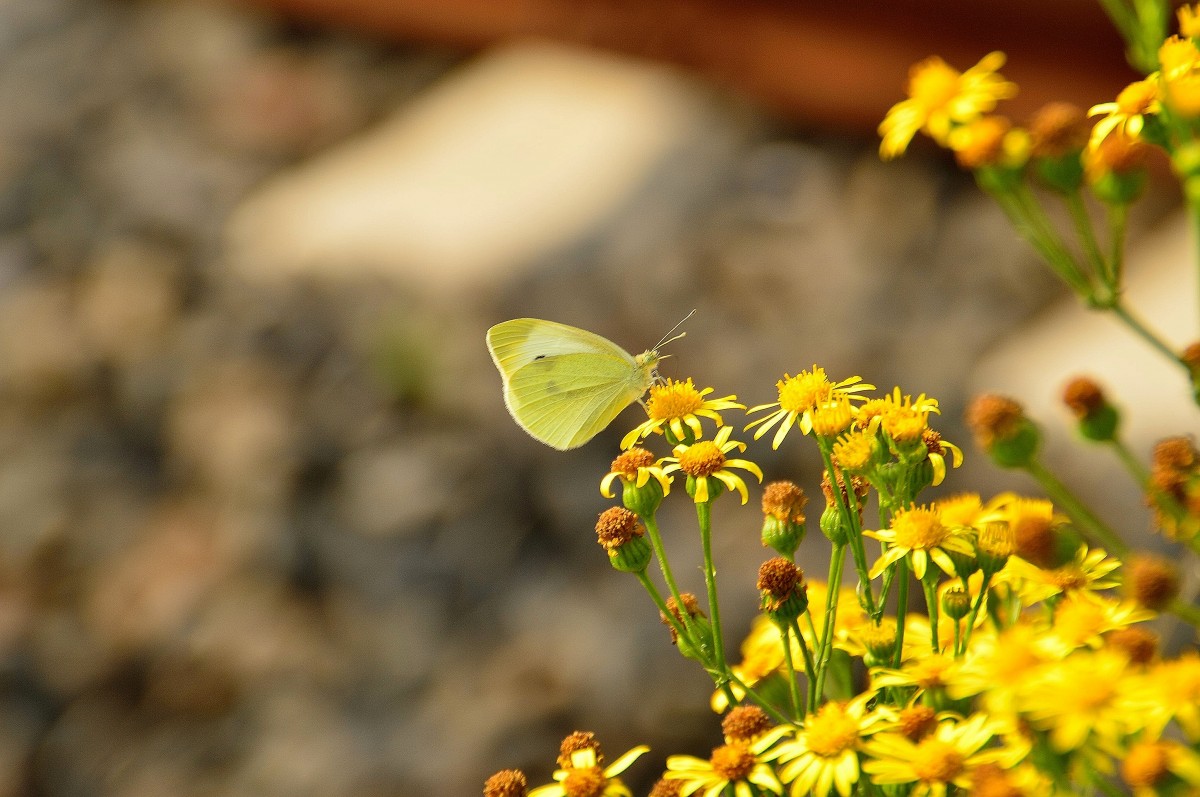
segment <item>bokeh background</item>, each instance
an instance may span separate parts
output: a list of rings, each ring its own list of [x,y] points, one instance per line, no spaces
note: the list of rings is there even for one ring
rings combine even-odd
[[[1104,335],[1059,306],[1063,295],[968,177],[928,147],[892,165],[878,162],[872,128],[901,93],[907,64],[938,51],[963,69],[991,49],[1006,49],[1023,90],[1017,117],[1050,98],[1104,102],[1129,78],[1118,43],[1091,2],[897,2],[868,12],[845,3],[493,2],[6,0],[0,9],[0,795],[234,795],[350,797],[475,794],[491,771],[519,766],[546,783],[562,734],[594,729],[612,756],[642,741],[655,748],[626,780],[648,784],[669,752],[707,753],[717,736],[706,675],[678,657],[636,582],[610,570],[591,529],[604,503],[596,488],[634,411],[586,447],[564,455],[528,439],[506,416],[482,336],[489,325],[518,315],[549,318],[592,329],[638,352],[696,308],[663,371],[757,403],[773,400],[775,379],[814,365],[942,400],[942,431],[970,457],[950,485],[987,492],[1029,485],[992,469],[973,450],[959,418],[974,387],[1021,391],[1059,432],[1051,452],[1136,535],[1149,527],[1136,493],[1075,461],[1055,390],[1098,348],[1115,369],[1161,394],[1182,389],[1137,378]],[[758,512],[723,501],[715,519],[731,644],[754,613]],[[1136,215],[1135,245],[1171,262],[1173,236],[1160,233],[1176,201],[1166,184]],[[752,452],[772,478],[793,478],[815,494],[820,469],[800,445]],[[690,507],[671,507],[663,523],[680,572],[698,580]],[[1133,429],[1139,452],[1160,435],[1196,430],[1194,409],[1153,417],[1174,426]],[[819,534],[801,553],[820,572],[826,551]]]

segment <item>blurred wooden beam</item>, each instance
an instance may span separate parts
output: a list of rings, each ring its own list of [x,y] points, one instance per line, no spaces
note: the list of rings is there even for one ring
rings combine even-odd
[[[1111,99],[1124,84],[1136,77],[1124,62],[1121,42],[1095,0],[901,0],[869,4],[829,0],[774,2],[767,0],[402,0],[238,0],[243,3],[269,7],[295,19],[360,30],[386,39],[435,43],[475,50],[514,37],[542,37],[615,51],[677,65],[750,97],[786,118],[835,131],[871,131],[889,106],[901,97],[909,65],[935,53],[962,70],[992,49],[1004,49],[1010,57],[1004,74],[1021,85],[1021,96],[1004,107],[1018,121],[1048,100],[1065,99],[1084,106]]]

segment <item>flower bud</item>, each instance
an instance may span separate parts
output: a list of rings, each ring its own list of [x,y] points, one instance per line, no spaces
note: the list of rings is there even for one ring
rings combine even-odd
[[[869,624],[859,631],[859,636],[867,652],[864,660],[868,666],[892,666],[897,636],[897,628],[895,620],[884,618],[878,626]]]
[[[723,735],[727,740],[749,742],[755,740],[772,728],[774,724],[762,709],[754,705],[740,705],[730,710],[723,719],[721,724]]]
[[[960,587],[952,587],[944,592],[941,597],[941,608],[948,616],[957,621],[963,619],[970,613],[971,605],[971,596]]]
[[[600,514],[596,527],[598,542],[607,552],[613,567],[622,572],[643,572],[649,564],[652,554],[650,542],[644,538],[645,531],[637,516],[630,510],[620,507],[613,507]]]
[[[762,564],[758,572],[757,587],[760,591],[761,607],[768,616],[777,623],[789,623],[801,615],[808,607],[807,587],[804,582],[803,571],[789,559],[784,557],[775,557]]]
[[[849,540],[849,531],[842,518],[842,514],[836,506],[827,505],[820,518],[819,525],[823,534],[835,545],[846,545]]]
[[[712,626],[701,610],[694,594],[684,592],[680,595],[687,615],[686,621],[673,597],[667,598],[666,603],[668,609],[677,621],[685,627],[688,636],[681,637],[665,615],[660,612],[660,620],[669,627],[672,640],[677,646],[681,654],[706,666],[711,660],[714,648]]]
[[[991,394],[984,394],[975,398],[968,408],[965,419],[975,436],[977,442],[997,464],[1003,467],[1023,467],[1032,462],[1040,445],[1040,434],[1035,425],[1026,418],[1020,405],[1011,399]]]
[[[789,558],[794,554],[806,534],[804,509],[808,500],[801,488],[789,481],[775,481],[765,487],[762,498],[762,510],[764,514],[764,520],[761,532],[762,543]]]
[[[1139,606],[1160,612],[1167,608],[1178,596],[1180,587],[1180,580],[1177,568],[1169,561],[1159,557],[1147,555],[1137,555],[1128,562],[1125,571],[1125,591]]]
[[[1063,401],[1078,421],[1080,433],[1087,439],[1105,443],[1114,439],[1119,420],[1119,413],[1107,400],[1098,384],[1086,377],[1077,377],[1067,384],[1063,392]]]

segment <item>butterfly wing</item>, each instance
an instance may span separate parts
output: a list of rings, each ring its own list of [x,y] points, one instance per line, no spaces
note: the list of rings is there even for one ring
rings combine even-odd
[[[517,423],[534,437],[555,448],[562,450],[578,447],[599,433],[627,406],[641,396],[651,383],[650,369],[640,368],[634,358],[614,343],[598,335],[570,326],[534,319],[518,319],[494,326],[487,335],[489,349],[503,380],[506,406]]]

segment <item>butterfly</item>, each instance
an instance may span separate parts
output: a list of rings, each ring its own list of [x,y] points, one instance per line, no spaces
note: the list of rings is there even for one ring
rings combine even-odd
[[[681,336],[666,338],[653,348],[635,356],[606,338],[582,329],[542,319],[523,318],[502,322],[489,329],[486,336],[489,352],[502,378],[505,404],[515,421],[533,437],[560,451],[582,446],[609,425],[622,410],[641,397],[658,379],[656,368],[662,358],[657,348]]]

